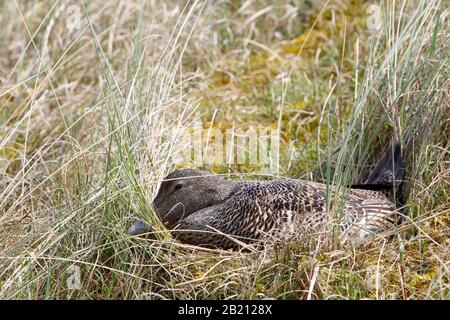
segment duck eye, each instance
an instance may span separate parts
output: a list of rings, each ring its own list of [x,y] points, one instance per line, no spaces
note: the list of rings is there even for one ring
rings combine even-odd
[[[182,188],[183,186],[183,184],[181,183],[177,183],[175,186],[175,190],[178,190]]]

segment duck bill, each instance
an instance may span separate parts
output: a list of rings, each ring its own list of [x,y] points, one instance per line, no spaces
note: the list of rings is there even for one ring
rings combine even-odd
[[[133,236],[140,235],[151,231],[151,226],[139,220],[135,220],[133,224],[128,230],[128,235]]]

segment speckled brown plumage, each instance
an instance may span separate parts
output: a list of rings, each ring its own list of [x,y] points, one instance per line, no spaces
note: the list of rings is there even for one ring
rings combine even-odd
[[[220,203],[195,212],[180,221],[175,227],[174,234],[183,242],[202,246],[226,248],[233,248],[237,246],[237,242],[222,234],[231,235],[236,239],[245,243],[260,239],[266,234],[277,232],[284,234],[294,231],[295,226],[304,225],[311,229],[316,229],[332,220],[331,214],[332,210],[326,210],[326,185],[307,181],[287,180],[237,182],[238,188],[230,197]],[[349,237],[362,239],[368,235],[373,234],[393,221],[395,206],[383,193],[364,190],[354,190],[350,189],[346,192],[341,218],[337,217],[335,222],[339,227],[343,239]]]

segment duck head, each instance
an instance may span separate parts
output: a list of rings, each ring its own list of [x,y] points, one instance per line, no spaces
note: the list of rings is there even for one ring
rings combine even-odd
[[[238,188],[237,181],[224,180],[222,177],[207,172],[193,169],[183,169],[174,172],[165,177],[153,202],[153,206],[158,216],[164,225],[169,228],[175,227],[178,222],[193,213],[204,208],[218,204],[228,198]]]

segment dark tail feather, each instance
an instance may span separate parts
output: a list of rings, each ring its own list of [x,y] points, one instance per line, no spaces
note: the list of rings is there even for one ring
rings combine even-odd
[[[381,184],[398,187],[403,179],[403,159],[401,153],[401,148],[400,143],[397,143],[393,146],[389,146],[379,160],[367,179],[364,183],[367,184]]]
[[[364,182],[363,184],[353,185],[351,187],[356,189],[377,190],[382,191],[384,190],[391,195],[392,195],[395,190],[395,196],[397,200],[401,200],[401,194],[403,175],[403,160],[400,143],[396,142],[394,145],[390,145],[376,163],[375,167]]]

